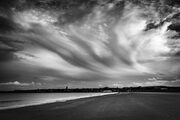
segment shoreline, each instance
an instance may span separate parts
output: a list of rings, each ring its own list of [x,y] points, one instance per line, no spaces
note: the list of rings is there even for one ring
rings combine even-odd
[[[25,107],[13,109],[3,110],[0,111],[0,118],[3,118],[3,120],[12,120],[15,118],[19,120],[51,120],[49,119],[56,120],[179,120],[180,118],[179,110],[180,106],[180,95],[162,94],[158,94],[126,93],[117,94],[98,96],[85,98],[73,100],[71,100],[64,102],[58,102],[32,106]]]
[[[6,107],[0,107],[0,111],[3,110],[15,109],[20,108],[28,107],[42,105],[53,103],[56,103],[61,102],[62,103],[67,101],[76,100],[84,98],[88,98],[102,96],[116,94],[118,94],[118,92],[114,92],[110,93],[103,93],[96,95],[97,94],[93,95],[90,95],[77,97],[67,98],[63,98],[58,100],[58,99],[46,101],[46,102],[37,103],[22,105],[17,105]]]

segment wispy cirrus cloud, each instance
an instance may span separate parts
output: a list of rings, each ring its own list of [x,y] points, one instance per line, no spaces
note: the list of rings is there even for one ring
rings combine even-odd
[[[156,2],[160,7],[147,1],[141,1],[137,3],[132,1],[108,1],[104,3],[100,2],[94,2],[90,1],[89,3],[83,2],[73,6],[71,4],[67,4],[67,9],[60,9],[63,8],[59,2],[53,3],[54,0],[48,1],[32,1],[27,0],[18,4],[25,6],[22,8],[14,3],[10,4],[8,11],[12,14],[6,15],[9,13],[3,12],[0,15],[0,20],[2,24],[0,24],[0,66],[1,64],[0,72],[1,83],[21,84],[18,81],[12,82],[14,76],[23,83],[29,83],[29,80],[40,82],[48,82],[55,85],[57,84],[75,82],[81,84],[83,81],[88,83],[92,81],[94,85],[99,82],[104,82],[108,84],[115,85],[121,83],[121,86],[129,84],[132,85],[132,79],[138,83],[150,84],[148,79],[152,78],[158,74],[163,74],[163,78],[168,78],[170,82],[172,78],[179,78],[179,73],[180,69],[179,62],[179,38],[173,36],[178,36],[179,32],[176,26],[178,19],[178,14],[180,11],[176,6],[172,7],[165,2]],[[168,84],[168,82],[160,82],[162,79],[158,79],[152,84],[157,85],[161,83]],[[2,7],[2,9],[8,9],[3,7]],[[13,77],[9,77],[11,74]],[[110,79],[111,83],[108,82]],[[91,8],[87,10],[86,8]]]

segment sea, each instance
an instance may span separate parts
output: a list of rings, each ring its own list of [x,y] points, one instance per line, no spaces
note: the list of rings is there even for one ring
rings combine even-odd
[[[82,98],[84,98],[96,96],[101,96],[109,94],[115,94],[113,93],[0,93],[0,110],[5,109],[9,109],[21,107],[36,105],[44,104],[48,103],[59,102],[64,102],[68,100],[72,100]]]

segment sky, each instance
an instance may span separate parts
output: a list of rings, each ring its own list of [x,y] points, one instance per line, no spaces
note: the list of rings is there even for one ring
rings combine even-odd
[[[68,86],[72,88],[101,87],[119,87],[142,86],[180,86],[180,39],[180,3],[175,0],[113,0],[12,0],[1,0],[0,3],[0,90],[29,89],[34,89],[41,88],[45,89],[52,88],[64,88]]]

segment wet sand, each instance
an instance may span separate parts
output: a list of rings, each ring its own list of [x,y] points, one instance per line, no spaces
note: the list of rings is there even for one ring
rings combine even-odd
[[[59,102],[46,104],[42,105],[32,106],[20,108],[5,110],[0,110],[0,119],[3,120],[180,120],[180,93],[175,94],[173,93],[162,94],[150,93],[124,93],[120,94],[101,96],[97,97],[85,98],[63,102]]]

